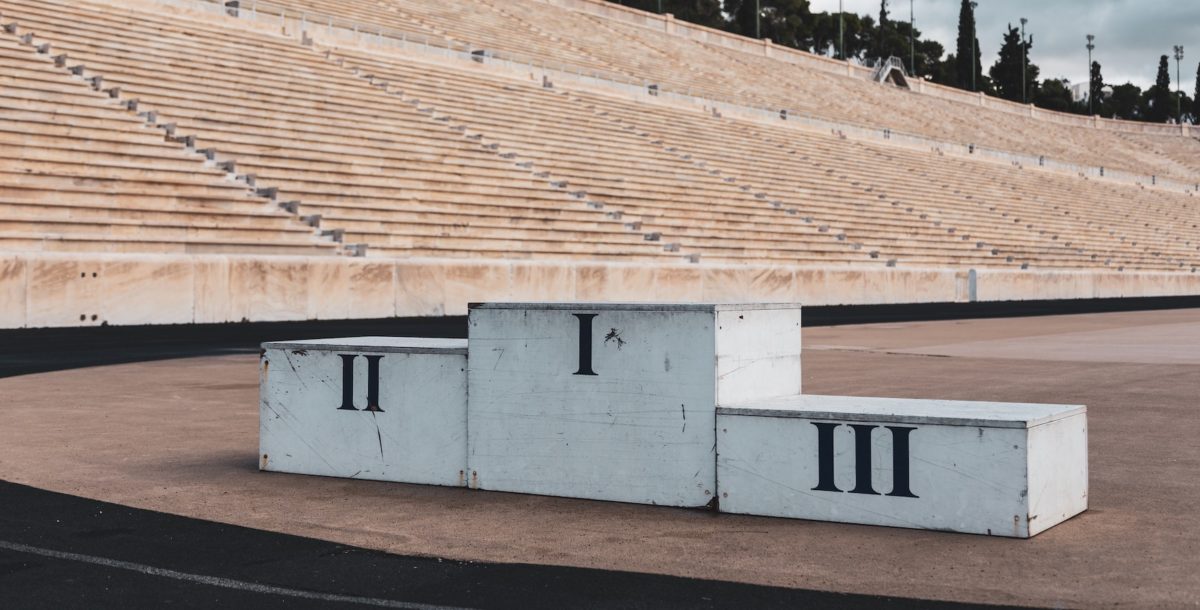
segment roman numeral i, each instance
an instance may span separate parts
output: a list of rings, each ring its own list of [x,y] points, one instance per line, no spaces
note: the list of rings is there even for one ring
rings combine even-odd
[[[579,354],[578,359],[579,365],[578,370],[573,374],[578,375],[586,375],[593,376],[597,375],[592,366],[593,319],[599,314],[571,314],[578,318],[579,324]]]
[[[873,489],[872,470],[872,454],[871,435],[873,430],[880,426],[856,424],[848,424],[854,433],[855,455],[855,486],[848,493],[872,495],[883,495]],[[917,498],[910,490],[909,434],[917,428],[905,427],[885,426],[892,436],[893,460],[893,490],[886,496]],[[833,423],[809,422],[818,428],[818,485],[812,489],[816,491],[843,492],[835,483],[834,431],[842,424]]]
[[[384,412],[380,407],[379,389],[380,369],[380,361],[384,355],[363,355],[368,364],[367,406],[362,410],[370,412]],[[342,386],[342,405],[337,409],[355,411],[359,410],[354,406],[354,364],[358,354],[339,354],[342,362],[343,375]]]

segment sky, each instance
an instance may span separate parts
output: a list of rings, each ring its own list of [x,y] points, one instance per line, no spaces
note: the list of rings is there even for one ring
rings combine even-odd
[[[1093,59],[1101,63],[1105,82],[1111,84],[1133,83],[1145,89],[1153,84],[1160,55],[1169,55],[1173,90],[1177,86],[1173,46],[1184,45],[1184,59],[1181,63],[1183,90],[1190,95],[1195,91],[1195,79],[1200,56],[1200,0],[980,0],[976,15],[983,70],[987,71],[994,63],[1008,23],[1018,26],[1020,17],[1027,17],[1026,33],[1034,36],[1029,60],[1040,67],[1042,78],[1068,77],[1073,84],[1087,81],[1086,34],[1096,35]],[[924,37],[939,40],[950,54],[954,51],[961,0],[913,0],[916,26]],[[844,0],[845,11],[878,16],[881,0]],[[890,17],[900,22],[909,20],[909,0],[889,0]],[[838,0],[809,0],[813,12],[838,11]]]

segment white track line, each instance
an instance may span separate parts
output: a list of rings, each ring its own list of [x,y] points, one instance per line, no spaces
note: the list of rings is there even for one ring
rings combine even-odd
[[[261,594],[283,596],[328,602],[410,610],[468,610],[463,608],[404,602],[384,599],[353,596],[319,593],[223,578],[187,573],[140,564],[87,555],[58,551],[15,543],[0,540],[0,549],[64,560],[80,562],[176,580]]]

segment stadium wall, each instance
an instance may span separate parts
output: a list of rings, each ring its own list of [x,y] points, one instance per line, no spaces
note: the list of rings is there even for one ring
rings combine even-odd
[[[872,268],[827,268],[573,262],[490,261],[259,256],[33,253],[0,255],[0,328],[289,321],[422,316],[464,315],[468,302],[494,300],[707,301],[799,302],[810,306],[1175,296],[1200,295],[1200,275],[1163,273]]]

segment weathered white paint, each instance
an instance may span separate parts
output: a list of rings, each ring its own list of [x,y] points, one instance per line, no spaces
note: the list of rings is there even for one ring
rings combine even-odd
[[[265,343],[260,365],[260,468],[271,471],[414,483],[460,486],[465,484],[466,454],[466,384],[467,342],[463,340],[377,337]],[[379,412],[365,411],[369,384],[367,355],[379,356]],[[343,354],[358,355],[354,360],[353,410],[343,409]]]
[[[1086,408],[1082,406],[844,397],[805,395],[759,400],[717,409],[718,479],[722,512],[940,530],[1028,538],[1087,509],[1088,483]],[[874,494],[852,493],[856,486],[856,432],[850,425],[878,425],[870,433],[871,461],[870,478]],[[910,492],[917,498],[888,495],[897,493],[893,445],[896,433],[887,427],[908,428]],[[840,491],[820,490],[819,424],[832,425],[834,483]]]
[[[798,305],[669,305],[594,303],[553,304],[549,303],[473,305],[468,316],[471,353],[469,369],[468,460],[473,488],[677,506],[708,505],[716,492],[714,420],[718,397],[750,399],[800,392],[800,309]],[[581,374],[580,319],[575,314],[592,315],[591,375]]]

